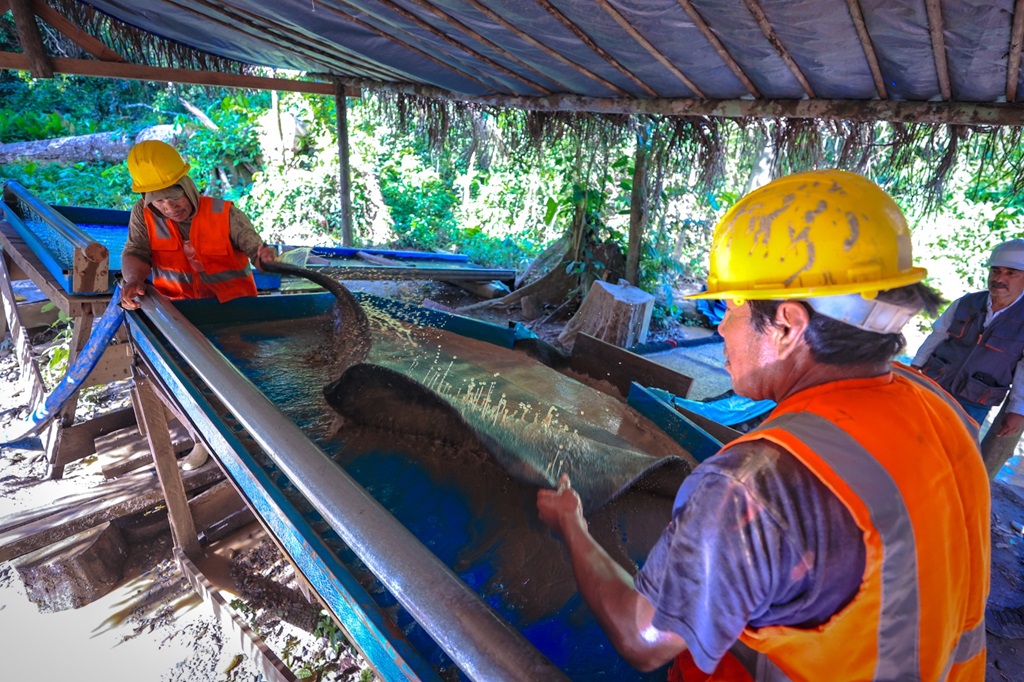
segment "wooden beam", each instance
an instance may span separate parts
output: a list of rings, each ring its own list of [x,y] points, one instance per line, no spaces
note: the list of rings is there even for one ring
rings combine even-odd
[[[800,68],[782,43],[764,12],[756,0],[744,0],[748,8],[765,36],[781,57],[803,88],[808,98],[815,99],[815,94],[807,79]]]
[[[224,632],[234,634],[233,640],[238,642],[268,682],[293,682],[298,678],[255,631],[240,616],[236,615],[226,599],[184,552],[175,547],[173,553],[182,574],[194,589],[212,608]]]
[[[213,2],[206,0],[193,0],[194,4],[207,9],[206,14],[183,4],[178,7],[193,14],[196,21],[222,26],[226,32],[240,31],[255,39],[276,44],[288,45],[289,49],[302,55],[322,65],[324,69],[352,73],[358,71],[373,75],[369,77],[391,80],[398,78],[412,78],[412,75],[380,64],[337,44],[332,45],[317,41],[307,33],[294,30],[269,22],[262,16],[222,2]]]
[[[464,78],[489,89],[494,89],[494,85],[489,85],[482,80],[455,66],[439,59],[436,55],[416,47],[382,30],[375,25],[353,16],[353,11],[343,11],[331,5],[325,0],[321,0],[321,6],[339,17],[375,34],[380,36],[418,54],[426,59],[439,65],[444,69],[455,73]]]
[[[139,373],[136,377],[136,383],[139,387],[138,394],[141,401],[140,410],[146,425],[147,437],[168,513],[168,517],[175,546],[180,548],[189,558],[198,559],[202,553],[195,524],[188,503],[186,492],[169,434],[167,414],[151,380]]]
[[[570,358],[570,368],[598,380],[610,382],[623,396],[628,396],[630,383],[634,381],[644,386],[666,390],[677,396],[685,397],[689,392],[693,379],[654,361],[584,333],[579,333],[576,337]]]
[[[941,12],[940,0],[926,0],[926,7],[936,70],[942,98],[948,102],[952,97],[949,73],[943,34],[944,24]]]
[[[630,96],[627,92],[618,86],[583,66],[568,58],[528,33],[520,29],[500,15],[477,0],[466,0],[469,4],[482,13],[501,25],[506,29],[543,52],[553,59],[559,61],[587,77],[607,87],[620,96]]]
[[[72,75],[122,79],[182,83],[219,87],[296,92],[334,96],[335,91],[334,83],[303,81],[293,81],[284,79],[183,69],[145,66],[133,64],[63,58],[52,58],[52,62],[55,72]],[[30,71],[28,58],[20,53],[0,52],[0,69]],[[349,86],[345,91],[348,97],[360,97],[360,89]]]
[[[35,78],[52,78],[53,70],[47,59],[46,53],[31,4],[31,0],[9,0],[9,4],[14,16],[21,46],[30,64],[30,71]]]
[[[341,206],[342,228],[342,246],[347,248],[353,245],[351,179],[349,157],[350,153],[348,131],[347,106],[344,86],[338,83],[335,99],[336,109],[336,121],[339,157],[339,190]]]
[[[571,90],[568,86],[549,75],[542,72],[532,65],[516,56],[482,34],[426,0],[410,0],[413,2],[464,33],[479,42],[490,47],[505,58],[514,62],[530,72],[543,79],[547,79],[557,82],[563,91]]]
[[[1012,32],[1007,61],[1006,102],[1015,102],[1017,98],[1017,91],[1020,74],[1021,52],[1024,41],[1024,0],[1016,0],[1014,10]]]
[[[496,69],[508,76],[544,94],[551,94],[551,90],[513,71],[465,45],[397,4],[391,0],[379,0],[379,4],[398,14],[408,21],[418,26],[446,43],[467,54],[474,59],[479,60]],[[363,11],[368,13],[365,8],[351,5],[347,0],[343,0],[344,4],[348,5],[355,11]]]
[[[761,93],[728,51],[722,42],[712,30],[694,6],[690,0],[676,0],[679,4],[708,41],[714,48],[724,62],[743,84],[751,95],[757,98],[762,98]]]
[[[875,50],[866,26],[863,14],[858,0],[847,0],[849,11],[873,77],[878,97],[882,99],[888,99],[887,91]]]
[[[690,79],[670,60],[638,31],[627,19],[606,0],[596,0],[602,9],[629,35],[665,68],[678,79],[699,98],[706,99],[706,97],[700,88]]]
[[[579,39],[583,43],[628,78],[648,95],[652,97],[657,97],[658,93],[620,63],[563,14],[547,0],[535,0],[535,2],[543,8]]]
[[[42,0],[32,0],[32,7],[38,17],[42,19],[53,28],[59,31],[91,55],[103,61],[114,62],[121,62],[125,61],[118,53],[108,47],[103,43],[77,26]]]
[[[348,85],[377,89],[386,89],[427,98],[445,99],[469,103],[483,107],[510,108],[534,111],[573,111],[603,114],[639,114],[692,117],[787,119],[813,119],[873,122],[877,121],[996,126],[1024,126],[1024,105],[993,103],[873,100],[828,100],[824,99],[774,100],[732,100],[596,98],[571,95],[555,95],[544,97],[517,97],[502,95],[475,96],[452,92],[434,87],[415,84],[387,84],[346,81]]]

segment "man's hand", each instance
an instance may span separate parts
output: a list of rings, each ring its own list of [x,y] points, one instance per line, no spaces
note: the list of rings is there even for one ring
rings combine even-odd
[[[560,478],[558,488],[554,490],[542,489],[538,490],[537,499],[538,514],[541,521],[567,541],[572,530],[581,528],[586,530],[587,524],[582,512],[582,504],[578,494],[572,488],[568,475],[563,473]]]
[[[265,244],[259,247],[255,265],[260,272],[263,272],[262,264],[274,262],[277,258],[277,250]]]
[[[146,283],[145,280],[132,282],[123,282],[121,286],[120,295],[120,303],[122,308],[126,310],[134,310],[139,309],[140,304],[136,299],[145,296]]]
[[[1024,427],[1024,415],[1007,412],[1004,416],[1002,424],[995,436],[1002,437],[1019,433]]]

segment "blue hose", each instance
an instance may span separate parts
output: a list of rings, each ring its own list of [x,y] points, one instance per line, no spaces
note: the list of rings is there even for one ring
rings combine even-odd
[[[120,284],[114,290],[111,301],[103,315],[99,319],[85,345],[59,384],[45,399],[21,424],[6,431],[0,437],[0,445],[9,445],[27,438],[40,432],[52,418],[58,414],[65,404],[79,389],[85,380],[93,370],[124,320],[124,311],[119,307],[120,295]]]

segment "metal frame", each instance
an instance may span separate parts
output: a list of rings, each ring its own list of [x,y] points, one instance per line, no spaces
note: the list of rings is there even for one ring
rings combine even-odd
[[[473,679],[516,680],[563,680],[565,675],[467,587],[459,578],[288,419],[219,352],[173,304],[151,288],[142,301],[145,323],[138,311],[128,315],[133,336],[146,358],[168,358],[161,345],[174,349],[232,414],[246,435],[265,452],[283,474],[272,482],[263,470],[245,463],[244,447],[208,407],[197,406],[194,389],[164,361],[164,368],[154,367],[191,419],[206,422],[197,425],[262,518],[273,528],[295,562],[348,629],[385,680],[435,676],[415,653],[391,648],[396,633],[377,608],[358,601],[354,580],[313,533],[301,532],[310,526],[279,493],[279,484],[292,485],[463,672]],[[151,328],[163,338],[158,342]]]

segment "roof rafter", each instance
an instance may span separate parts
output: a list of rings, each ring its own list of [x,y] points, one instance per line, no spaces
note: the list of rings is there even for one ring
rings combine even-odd
[[[85,51],[100,60],[111,62],[126,62],[124,58],[99,40],[77,26],[67,18],[41,0],[32,0],[32,7],[38,17],[60,32]],[[0,0],[0,13],[3,12],[3,0]]]
[[[490,87],[487,83],[466,71],[439,59],[433,55],[382,30],[372,24],[328,4],[323,0],[318,0],[318,4],[336,15],[361,27],[389,40],[392,40],[403,47],[417,53],[440,66],[484,87]]]
[[[713,47],[726,64],[743,84],[751,95],[757,98],[761,98],[762,94],[728,51],[724,45],[693,5],[690,0],[677,0],[678,3]]]
[[[496,43],[443,10],[424,0],[410,0],[413,2],[479,42],[490,47],[506,58],[522,66],[538,76],[557,82],[565,90],[571,90],[556,78],[542,72],[532,65],[514,55]]]
[[[397,76],[404,80],[412,80],[412,75],[368,60],[360,55],[347,53],[338,54],[337,50],[329,46],[318,44],[299,32],[264,24],[261,17],[252,14],[238,7],[229,6],[224,3],[212,3],[207,0],[191,0],[209,11],[226,17],[229,21],[225,21],[199,12],[184,3],[168,0],[178,8],[200,17],[204,21],[213,22],[234,30],[240,30],[258,38],[270,35],[289,44],[290,48],[329,69],[331,67],[352,72],[380,74],[379,78],[389,79]]]
[[[1024,0],[1016,0],[1014,10],[1010,44],[1007,59],[1006,102],[1016,102],[1020,70],[1022,43],[1024,43]]]
[[[649,41],[617,10],[606,0],[597,0],[597,2],[607,14],[652,56],[699,98],[707,99],[702,90]]]
[[[83,76],[136,80],[184,83],[206,86],[310,93],[334,96],[336,87],[333,83],[292,80],[218,72],[148,66],[119,62],[63,58],[50,58],[56,73]],[[0,69],[31,71],[28,55],[22,53],[0,52]],[[359,97],[362,91],[357,87],[351,86],[346,89],[347,96]]]
[[[569,30],[582,42],[612,66],[618,70],[651,97],[657,97],[658,93],[620,63],[606,51],[598,45],[584,32],[547,0],[534,0],[538,4]]]
[[[926,0],[925,4],[927,13],[936,70],[942,98],[948,102],[952,97],[949,72],[943,34],[944,23],[941,12],[940,0]]]
[[[31,6],[31,0],[9,0],[9,7],[13,12],[15,23],[22,49],[29,59],[32,76],[36,78],[51,78],[54,72],[51,64],[49,63],[39,30],[35,15]]]
[[[744,0],[748,8],[757,22],[765,36],[781,57],[803,88],[808,98],[815,98],[815,94],[803,72],[781,42],[764,12],[756,0]]]
[[[859,0],[847,0],[851,18],[855,27],[872,75],[878,95],[881,99],[888,99],[888,94],[874,47],[868,32]]]
[[[520,38],[526,41],[552,58],[563,63],[589,78],[607,87],[621,96],[629,96],[627,92],[618,86],[590,70],[549,47],[526,32],[520,29],[493,10],[484,5],[478,0],[464,0],[479,11],[500,24],[505,28]]]
[[[736,99],[731,100],[594,98],[571,95],[553,95],[545,97],[513,97],[501,95],[472,96],[454,93],[436,87],[411,84],[384,84],[345,80],[348,85],[378,90],[388,90],[407,95],[465,103],[479,106],[555,112],[580,112],[615,115],[656,115],[691,117],[840,120],[845,121],[881,121],[915,123],[993,126],[1024,126],[1024,104],[990,104],[970,102],[941,102],[878,100],[826,100],[820,99],[758,100]]]
[[[454,39],[390,0],[379,0],[379,4],[386,7],[410,22],[426,30],[443,41],[499,70],[503,73],[546,95],[551,94],[551,90],[513,71]],[[341,0],[342,3],[351,7],[355,10],[369,14],[364,8],[356,7],[345,0]]]

